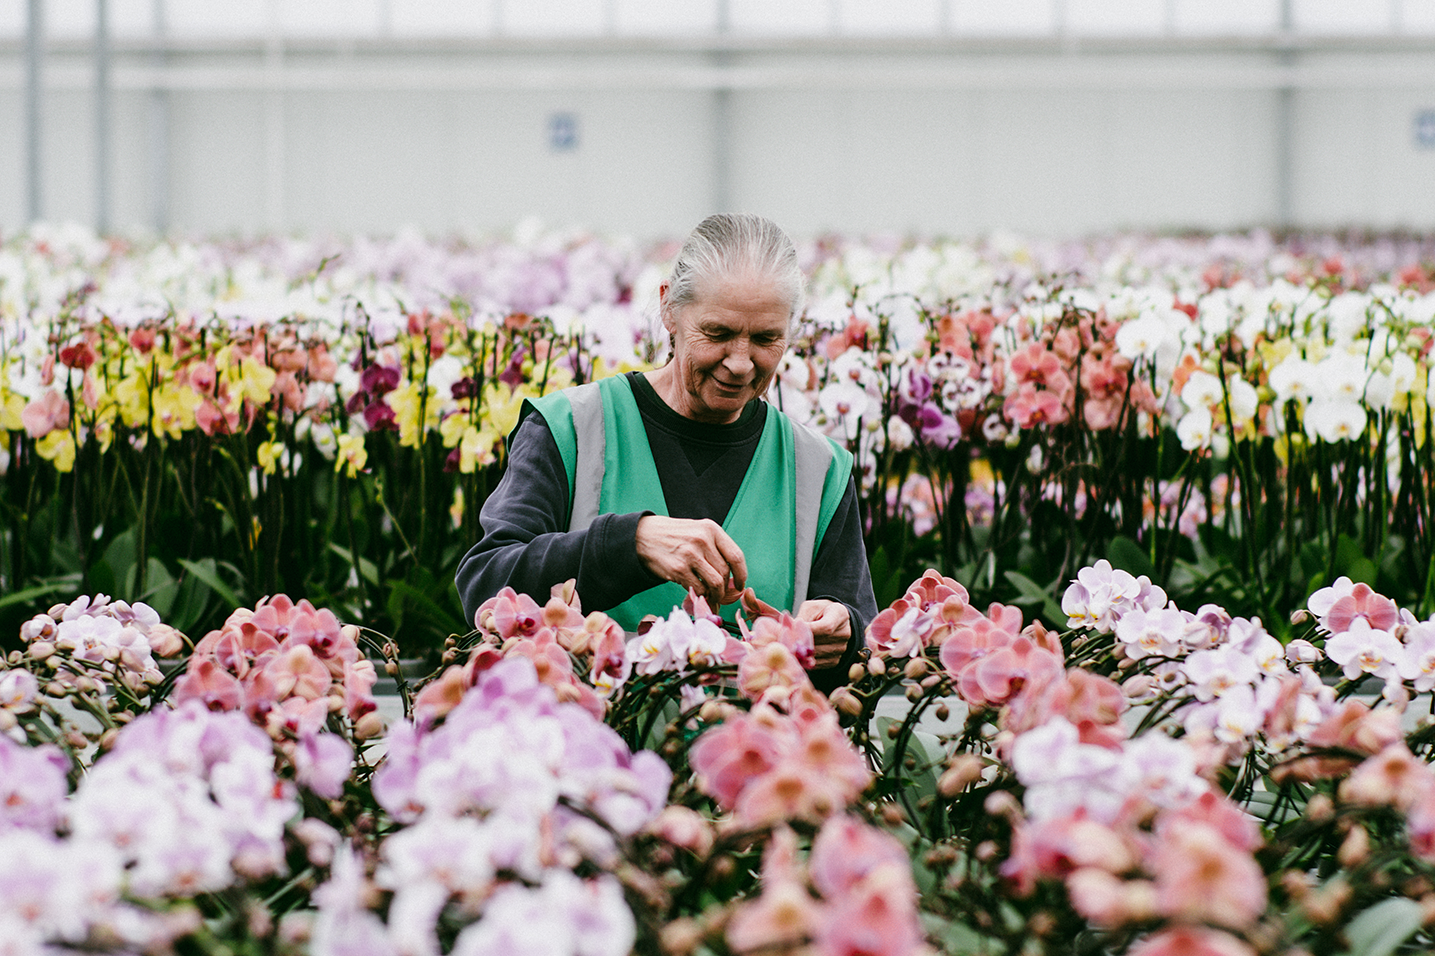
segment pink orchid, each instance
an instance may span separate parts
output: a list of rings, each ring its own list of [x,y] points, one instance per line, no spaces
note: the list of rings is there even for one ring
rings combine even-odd
[[[1218,930],[1195,927],[1176,927],[1161,931],[1145,939],[1129,950],[1129,956],[1255,956],[1257,951],[1236,937]]]
[[[1030,428],[1042,424],[1061,424],[1068,416],[1062,395],[1055,391],[1037,389],[1035,385],[1028,382],[1007,398],[1002,411],[1018,428]]]
[[[70,404],[59,392],[52,389],[45,391],[41,397],[30,402],[22,411],[21,418],[22,425],[31,438],[39,439],[57,429],[68,427],[70,418]]]
[[[1396,741],[1362,763],[1340,784],[1339,792],[1342,800],[1350,803],[1374,806],[1392,806],[1405,811],[1420,804],[1435,792],[1435,777],[1429,765],[1415,757],[1403,741]]]
[[[474,619],[476,627],[494,634],[503,640],[515,636],[530,636],[543,626],[543,611],[530,596],[517,594],[511,587],[505,587],[495,596],[482,603],[475,612]]]
[[[785,610],[774,616],[757,617],[746,634],[747,643],[753,648],[761,648],[773,643],[779,643],[790,651],[804,669],[811,669],[815,662],[815,643],[810,624],[794,617]]]
[[[745,697],[756,700],[772,688],[790,688],[810,683],[801,662],[784,644],[774,640],[762,646],[751,648],[739,664],[738,677],[738,687]]]
[[[909,587],[903,598],[910,604],[927,611],[934,605],[944,605],[953,598],[957,599],[956,604],[969,605],[969,595],[965,587],[954,579],[943,575],[933,569],[927,569],[920,578]]]
[[[847,893],[828,901],[827,918],[820,922],[816,939],[820,952],[838,956],[913,956],[922,951],[924,936],[916,905],[917,891],[911,876],[910,863],[898,864],[887,863],[879,865]]]
[[[267,658],[263,668],[265,676],[271,683],[276,699],[282,699],[292,695],[308,700],[314,700],[327,694],[333,680],[328,668],[315,654],[308,644],[298,644],[272,654]]]
[[[782,750],[779,737],[765,722],[760,723],[749,715],[739,715],[704,733],[692,747],[690,762],[697,776],[699,787],[728,809],[734,806],[742,790],[751,779],[766,773],[776,766]]]
[[[1375,592],[1366,584],[1353,582],[1349,577],[1341,576],[1331,586],[1315,591],[1308,600],[1308,606],[1326,630],[1333,634],[1339,634],[1349,629],[1355,620],[1364,619],[1372,629],[1379,631],[1392,630],[1399,622],[1399,609],[1392,600]]]
[[[177,680],[174,689],[174,699],[177,704],[193,699],[201,702],[207,709],[215,711],[239,709],[244,699],[244,692],[239,680],[224,670],[215,660],[196,656],[191,659],[184,675]]]
[[[865,639],[866,645],[873,654],[890,658],[917,657],[931,641],[937,622],[937,615],[930,611],[924,611],[904,598],[878,613],[868,626]]]
[[[1019,636],[1009,644],[998,648],[978,659],[961,671],[958,683],[959,694],[972,706],[1001,706],[1028,683],[1046,683],[1064,673],[1064,668],[1060,657],[1025,636]]]
[[[824,824],[813,845],[809,866],[813,883],[824,896],[830,899],[846,894],[875,869],[882,865],[908,866],[909,862],[906,850],[895,838],[852,816],[838,814]]]
[[[414,722],[421,726],[427,726],[449,713],[460,703],[468,686],[465,676],[465,668],[458,665],[451,665],[436,679],[425,685],[415,697],[412,710]]]
[[[1093,868],[1119,875],[1134,867],[1139,858],[1136,846],[1128,835],[1112,827],[1089,818],[1085,810],[1078,809],[1074,813],[1042,821],[1024,822],[1014,830],[1011,855],[1001,868],[1002,875],[1015,881],[1018,895],[1028,896],[1040,879],[1061,879],[1079,868]]]
[[[1183,819],[1180,824],[1162,828],[1159,841],[1154,842],[1148,863],[1155,877],[1159,912],[1169,917],[1194,922],[1206,922],[1237,929],[1250,926],[1264,910],[1266,903],[1266,880],[1263,872],[1248,850],[1232,845],[1216,827]]]

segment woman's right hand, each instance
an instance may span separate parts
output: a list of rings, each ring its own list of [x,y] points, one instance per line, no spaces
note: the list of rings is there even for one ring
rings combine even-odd
[[[714,608],[737,601],[746,585],[747,571],[744,555],[739,547],[720,525],[708,519],[695,520],[649,515],[640,519],[637,530],[636,547],[639,558],[650,571],[661,578],[692,589]]]

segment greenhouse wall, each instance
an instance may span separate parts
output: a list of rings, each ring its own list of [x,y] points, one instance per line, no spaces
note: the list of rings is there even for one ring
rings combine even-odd
[[[674,39],[299,41],[116,41],[112,103],[110,221],[121,230],[167,226],[203,234],[273,230],[493,230],[527,217],[640,235],[678,233],[716,206],[763,210],[799,233],[835,228],[968,234],[1004,228],[1065,235],[1112,229],[1222,229],[1264,225],[1427,229],[1435,226],[1435,40],[1418,38],[973,40],[771,38]],[[52,41],[44,72],[42,218],[96,222],[94,72],[86,41]],[[0,41],[0,224],[16,229],[26,221],[23,42]]]

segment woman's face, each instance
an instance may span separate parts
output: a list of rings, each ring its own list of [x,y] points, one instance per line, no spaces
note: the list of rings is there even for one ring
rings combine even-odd
[[[726,424],[736,420],[747,402],[767,392],[786,347],[790,302],[777,283],[769,278],[734,275],[717,277],[698,286],[695,298],[674,314],[664,309],[664,323],[674,340],[673,370],[675,375],[673,394],[665,396],[680,414],[697,421]]]

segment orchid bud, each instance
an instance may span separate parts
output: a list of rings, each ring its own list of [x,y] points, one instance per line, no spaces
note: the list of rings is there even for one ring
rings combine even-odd
[[[908,700],[915,703],[921,700],[925,693],[923,688],[919,685],[914,684],[906,686],[905,695]]]
[[[832,704],[840,712],[852,716],[859,716],[862,710],[862,703],[852,692],[845,687],[839,687],[832,694],[830,698]]]
[[[1342,910],[1352,894],[1350,884],[1341,877],[1336,877],[1323,886],[1311,892],[1301,903],[1301,908],[1312,922],[1318,925],[1327,925],[1338,919]]]
[[[867,671],[873,676],[880,677],[886,675],[886,666],[884,661],[877,657],[872,657],[867,664]]]
[[[1321,793],[1317,793],[1308,800],[1305,811],[1305,816],[1314,823],[1323,823],[1331,819],[1334,815],[1334,803],[1328,795]]]
[[[984,802],[984,809],[989,815],[1006,817],[1013,820],[1020,818],[1021,810],[1020,804],[1010,792],[1005,790],[998,790],[990,794]]]
[[[664,952],[672,956],[687,956],[695,951],[703,939],[704,933],[702,926],[694,919],[687,917],[680,917],[664,926],[660,932],[660,944]]]
[[[953,758],[947,770],[942,774],[937,783],[938,792],[944,797],[951,798],[981,777],[984,767],[984,763],[981,758],[971,754],[963,754]]]
[[[47,641],[37,641],[30,645],[28,653],[31,658],[36,661],[42,661],[47,659],[53,655],[56,650],[53,644]]]
[[[163,658],[173,657],[182,651],[184,644],[184,637],[177,629],[165,624],[159,624],[149,629],[148,640],[151,649],[154,654]]]
[[[1361,864],[1369,857],[1370,849],[1370,841],[1368,833],[1362,825],[1353,826],[1337,851],[1337,859],[1343,867],[1353,868]]]
[[[1290,613],[1290,624],[1293,626],[1299,626],[1304,624],[1311,619],[1311,614],[1307,609],[1299,608]]]
[[[354,734],[357,739],[366,740],[381,735],[384,729],[382,716],[376,711],[370,711],[356,721],[354,727]]]
[[[860,662],[855,662],[849,668],[848,675],[850,683],[855,683],[863,679],[867,673],[867,669],[865,665]]]
[[[1146,697],[1151,691],[1154,679],[1148,674],[1138,674],[1129,678],[1121,684],[1122,693],[1128,698],[1139,699]]]
[[[929,669],[928,663],[925,658],[919,656],[910,659],[904,668],[904,676],[911,680],[919,680],[925,675]]]

